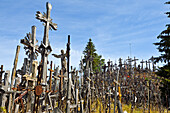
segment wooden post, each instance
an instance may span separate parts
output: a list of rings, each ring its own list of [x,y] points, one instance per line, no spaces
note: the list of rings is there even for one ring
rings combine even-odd
[[[71,86],[70,82],[71,80],[69,76],[69,72],[70,58],[70,35],[68,35],[68,39],[67,48],[67,72],[68,76],[67,87],[67,102],[66,109],[66,113],[70,113],[70,106],[71,92],[71,88],[70,84]]]
[[[5,71],[3,71],[3,65],[1,65],[1,66],[0,70],[1,68],[0,75],[0,88],[2,85],[2,76]]]
[[[17,66],[19,53],[20,49],[20,47],[18,44],[16,51],[16,55],[14,61],[14,66],[12,70],[11,81],[10,91],[11,91],[13,86],[14,80],[16,74],[16,70]],[[8,111],[10,113],[11,113],[11,104],[12,98],[12,94],[10,94],[9,98]]]
[[[2,87],[4,91],[7,91],[8,89],[8,85],[9,81],[10,71],[8,69],[5,73],[4,78],[4,85]],[[0,101],[1,105],[0,106],[3,107],[5,107],[5,104],[7,100],[7,96],[6,98],[7,94],[3,94],[2,92],[2,104]]]
[[[115,93],[114,106],[114,113],[116,113],[116,112],[115,109],[116,111],[117,99],[117,94],[118,84],[115,84]],[[119,74],[119,70],[117,70],[116,82],[117,81],[118,83]]]
[[[49,86],[49,91],[53,90],[51,89],[52,85],[52,72],[54,72],[54,70],[52,70],[52,64],[53,62],[51,60],[50,69],[48,69],[50,72],[50,76],[49,83],[50,81]]]

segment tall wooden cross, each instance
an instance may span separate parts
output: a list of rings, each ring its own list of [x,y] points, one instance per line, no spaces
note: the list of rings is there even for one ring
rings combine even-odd
[[[14,61],[14,66],[12,70],[11,81],[10,91],[11,89],[12,91],[13,86],[16,73],[17,63],[18,63],[18,59],[20,48],[20,47],[18,44],[16,51],[16,53]],[[12,94],[10,94],[8,106],[8,112],[10,113],[11,111],[11,106],[12,98]]]
[[[70,107],[71,93],[71,78],[69,77],[69,73],[70,59],[70,35],[68,35],[68,39],[67,48],[67,72],[68,76],[67,87],[67,100],[66,109],[66,113],[70,113]]]
[[[43,80],[42,84],[46,84],[47,67],[47,64],[48,56],[52,50],[52,49],[49,43],[49,29],[51,29],[51,28],[55,30],[57,30],[57,24],[53,23],[52,22],[52,18],[51,20],[50,15],[52,7],[52,5],[51,4],[47,2],[46,5],[47,11],[46,15],[45,13],[43,14],[39,11],[37,11],[36,18],[36,19],[40,20],[40,21],[45,23],[44,33],[43,42],[41,42],[41,44],[39,48],[40,51],[42,56],[41,59],[42,57],[42,63],[43,67],[42,74],[42,82]]]
[[[25,45],[24,49],[26,50],[26,56],[27,54],[30,59],[30,70],[29,70],[31,74],[32,70],[32,64],[35,59],[37,59],[38,54],[39,50],[38,49],[38,45],[35,44],[39,41],[36,40],[36,26],[32,26],[32,33],[27,33],[27,36],[23,39],[20,40],[21,43]]]
[[[42,71],[42,84],[45,85],[46,85],[47,81],[46,82],[47,71],[47,67],[48,55],[51,53],[52,49],[49,43],[49,29],[52,28],[55,30],[57,30],[57,24],[53,23],[52,22],[52,18],[51,20],[50,15],[52,7],[52,5],[51,4],[47,2],[46,5],[47,11],[46,15],[44,12],[44,16],[40,11],[37,11],[36,18],[36,19],[40,20],[40,21],[45,23],[44,33],[43,42],[41,42],[41,44],[39,48],[40,54],[41,52],[42,66],[43,70]],[[45,100],[43,100],[42,105],[45,106]],[[44,90],[47,88],[43,87],[43,91],[46,91]],[[46,92],[42,92],[44,93]]]

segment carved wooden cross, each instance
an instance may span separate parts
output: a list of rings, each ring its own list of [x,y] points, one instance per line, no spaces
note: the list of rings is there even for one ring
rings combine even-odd
[[[51,4],[47,2],[46,5],[47,11],[46,15],[45,13],[43,14],[39,11],[37,11],[36,15],[36,19],[40,20],[40,21],[45,23],[44,33],[43,42],[41,42],[41,44],[39,48],[40,54],[41,52],[42,68],[43,68],[42,72],[42,76],[41,81],[42,79],[42,84],[45,85],[44,87],[43,85],[43,94],[45,94],[45,92],[47,81],[46,77],[47,75],[47,67],[48,55],[51,53],[52,49],[49,43],[49,29],[52,28],[55,30],[57,30],[57,24],[53,23],[52,24],[52,19],[50,18],[50,14],[52,7],[52,5]],[[42,103],[43,106],[45,106],[45,100],[43,100]]]
[[[41,83],[46,84],[47,67],[47,64],[48,56],[52,50],[52,49],[49,43],[49,29],[52,28],[55,30],[57,30],[57,24],[53,23],[52,24],[52,19],[50,18],[50,14],[52,7],[52,5],[51,4],[47,2],[46,5],[47,11],[46,15],[45,13],[43,14],[39,11],[37,11],[36,15],[36,19],[40,20],[40,21],[45,23],[44,33],[43,42],[43,44],[41,41],[41,44],[39,48],[40,51],[42,56],[42,63],[43,67],[42,74],[42,78],[43,82]]]
[[[38,45],[35,44],[39,41],[36,40],[36,26],[32,26],[32,33],[27,33],[27,35],[23,40],[22,38],[20,42],[25,45],[24,49],[26,50],[26,56],[27,54],[30,59],[30,72],[32,72],[32,64],[33,60],[37,59],[38,54],[39,50],[38,49]]]

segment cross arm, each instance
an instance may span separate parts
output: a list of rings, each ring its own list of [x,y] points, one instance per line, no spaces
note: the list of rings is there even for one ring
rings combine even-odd
[[[53,56],[57,58],[61,58],[61,55],[52,54]]]
[[[57,30],[57,24],[56,23],[54,23],[52,21],[50,21],[50,27],[52,27],[54,30]],[[52,20],[52,19],[51,19]]]
[[[36,14],[36,19],[40,20],[42,22],[46,22],[47,20],[45,12],[43,15],[40,11],[37,11]]]
[[[41,22],[45,22],[45,24],[48,20],[50,27],[51,27],[55,30],[57,30],[57,24],[52,22],[52,19],[51,18],[47,19],[47,17],[45,13],[43,14],[39,11],[37,11],[36,14],[36,19],[40,20]]]

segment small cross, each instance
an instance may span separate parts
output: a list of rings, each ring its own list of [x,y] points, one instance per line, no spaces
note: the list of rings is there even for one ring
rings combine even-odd
[[[57,77],[60,77],[60,89],[62,92],[63,84],[64,77],[67,77],[63,75],[63,70],[61,68],[60,75]]]
[[[49,83],[50,81],[49,89],[51,92],[52,80],[52,72],[54,72],[54,70],[52,70],[52,64],[53,62],[51,60],[50,69],[48,69],[50,72],[50,76]]]
[[[143,63],[145,63],[143,60],[143,58],[141,62],[140,62],[142,65],[142,72],[143,70]]]

